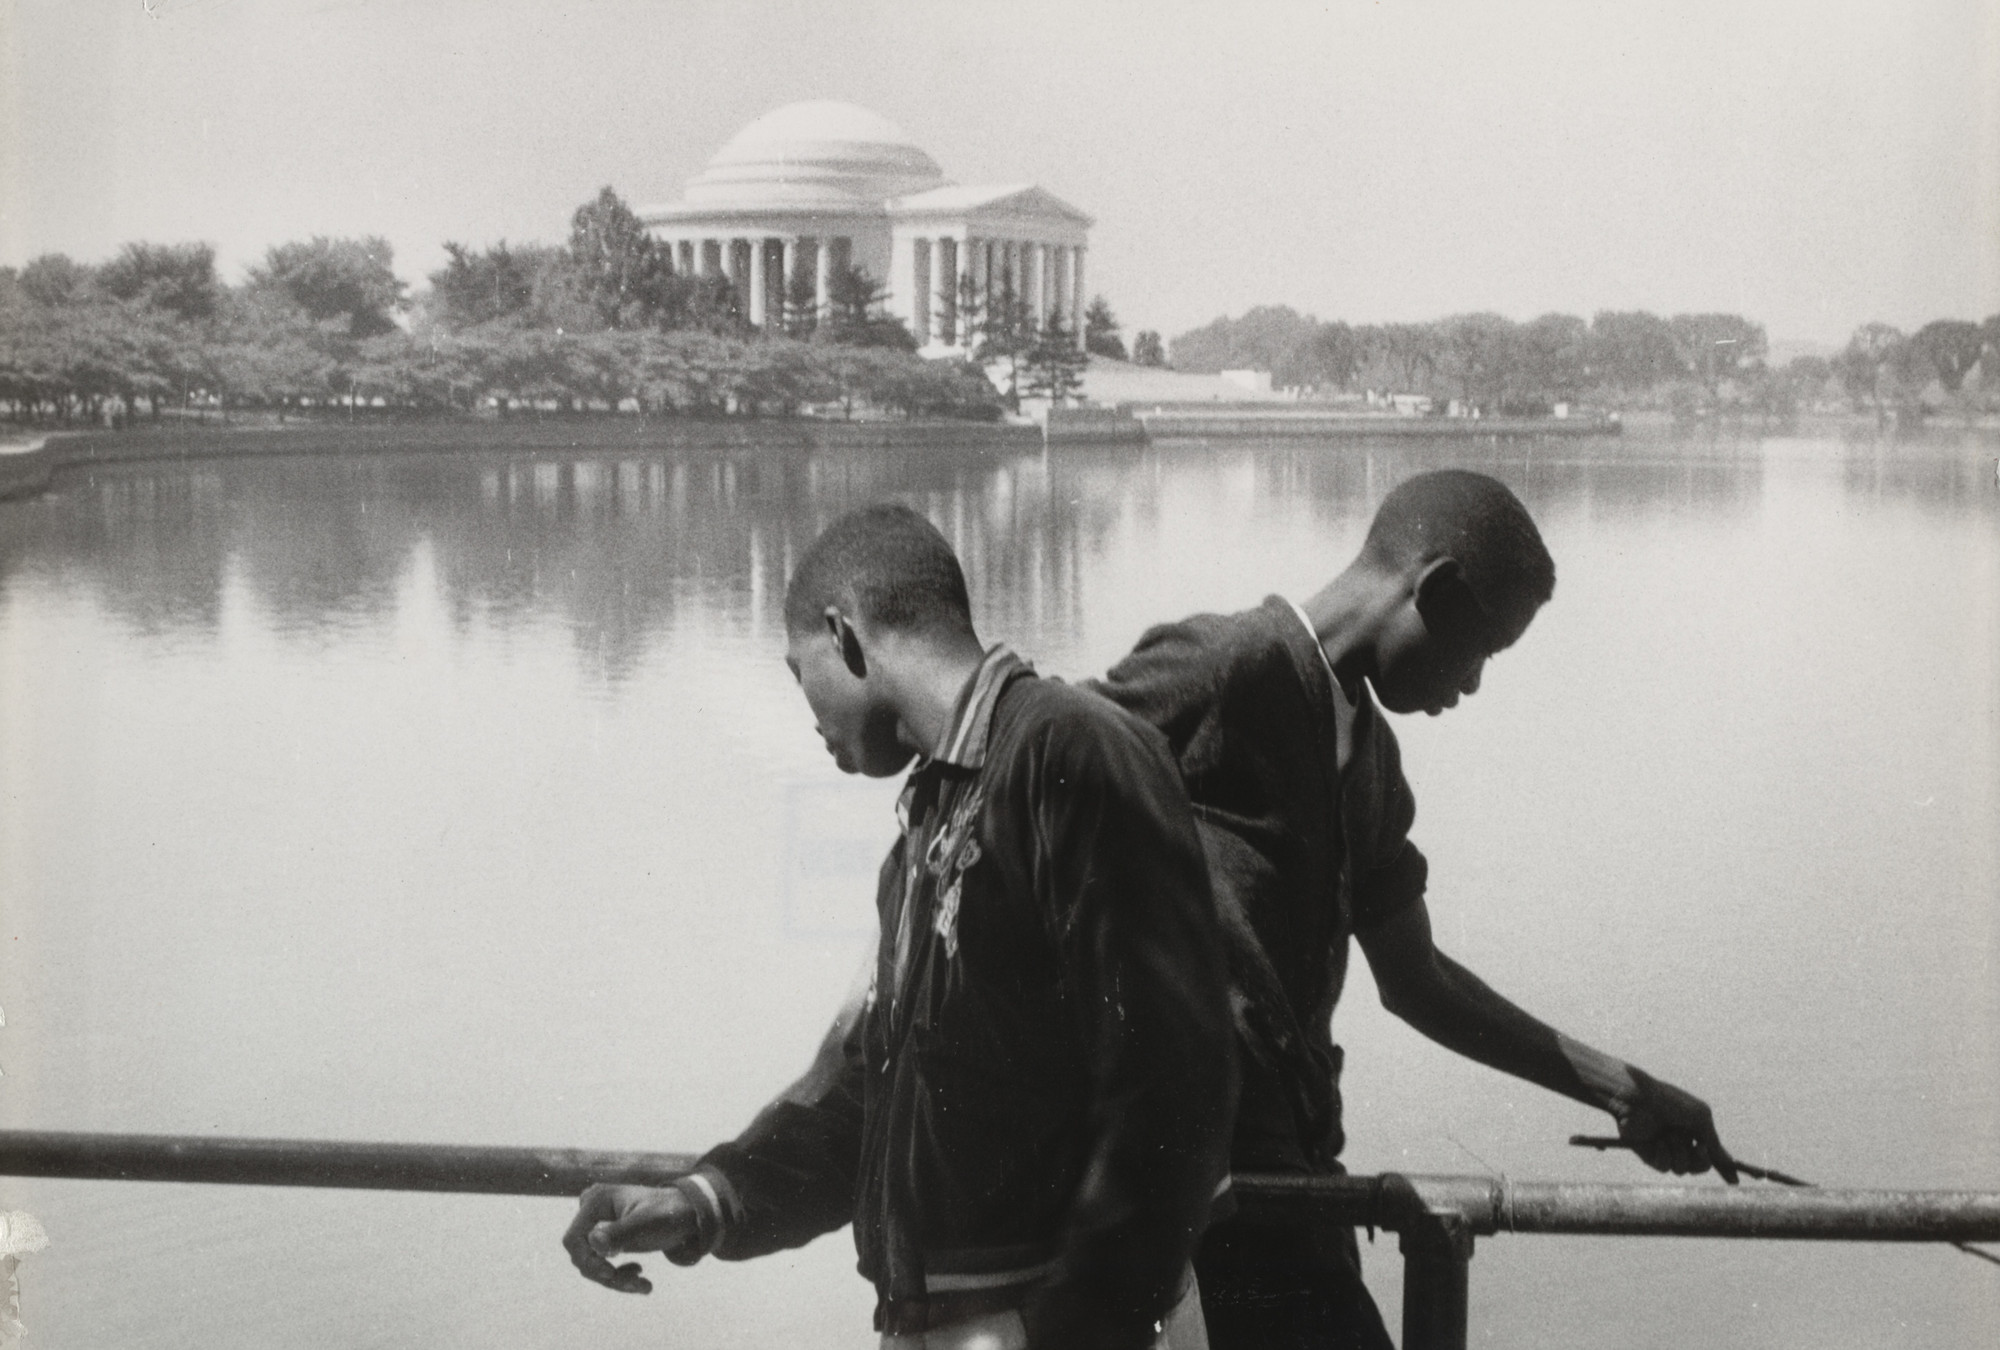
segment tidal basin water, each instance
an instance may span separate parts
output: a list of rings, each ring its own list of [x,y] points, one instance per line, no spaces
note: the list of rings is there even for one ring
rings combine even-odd
[[[1514,485],[1540,520],[1560,568],[1556,600],[1457,712],[1396,722],[1417,797],[1439,945],[1554,1024],[1706,1095],[1740,1156],[1833,1185],[2000,1188],[2000,442],[1942,431],[1896,442],[1868,434],[1547,442],[1190,444],[1061,453],[477,448],[128,464],[65,475],[50,496],[0,505],[0,1112],[5,1127],[699,1150],[734,1130],[803,1065],[870,940],[873,868],[891,835],[894,786],[840,778],[782,664],[782,584],[797,552],[842,509],[893,495],[930,514],[965,559],[982,629],[1063,675],[1099,672],[1152,621],[1312,591],[1353,553],[1376,502],[1402,476],[1435,464],[1485,468]],[[567,1201],[0,1179],[0,1208],[33,1211],[52,1239],[20,1272],[29,1346],[244,1350],[278,1347],[868,1347],[870,1303],[845,1231],[781,1258],[679,1271],[652,1257],[650,1299],[585,1284],[558,1248]],[[1481,1242],[1472,1267],[1472,1341],[1502,1347],[1964,1347],[2000,1334],[2000,1271],[1945,1248],[1505,1236]],[[1387,1017],[1358,972],[1335,1022],[1346,1049],[1350,1168],[1647,1181],[1638,1163],[1565,1146],[1604,1117],[1453,1058]],[[1391,1237],[1365,1248],[1371,1282],[1395,1326],[1401,1263]]]

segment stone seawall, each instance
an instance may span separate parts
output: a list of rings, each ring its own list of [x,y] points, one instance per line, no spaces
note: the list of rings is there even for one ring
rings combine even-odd
[[[1132,408],[1132,413],[1152,439],[1173,438],[1374,438],[1393,437],[1428,438],[1532,436],[1588,437],[1619,434],[1621,427],[1616,417],[1466,418],[1375,416],[1291,408],[1272,410],[1174,408]]]
[[[44,440],[21,446],[0,446],[0,500],[27,495],[46,487],[55,461]]]
[[[714,449],[805,451],[833,449],[988,449],[1020,453],[1040,451],[1043,432],[1033,425],[950,422],[838,422],[813,419],[722,421],[523,417],[504,419],[400,420],[243,425],[178,422],[119,431],[54,435],[37,447],[0,454],[0,499],[39,492],[62,469],[93,464],[289,455],[568,452],[584,453]]]

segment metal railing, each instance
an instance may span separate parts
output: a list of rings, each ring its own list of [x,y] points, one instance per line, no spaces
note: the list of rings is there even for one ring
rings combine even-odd
[[[2000,1192],[1855,1190],[1513,1181],[1480,1176],[1412,1176],[1390,1173],[1377,1176],[1237,1176],[1235,1190],[1246,1210],[1311,1207],[1331,1222],[1397,1232],[1404,1261],[1403,1350],[1462,1350],[1467,1339],[1468,1268],[1476,1239],[1501,1232],[1884,1242],[2000,1242]],[[690,1155],[642,1152],[18,1131],[0,1131],[0,1175],[574,1197],[594,1181],[662,1185],[692,1166]]]

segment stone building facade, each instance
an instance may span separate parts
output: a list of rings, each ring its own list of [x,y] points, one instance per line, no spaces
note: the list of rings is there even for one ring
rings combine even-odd
[[[965,186],[950,183],[934,160],[888,120],[850,103],[817,101],[791,104],[758,118],[729,140],[687,186],[681,202],[640,210],[641,221],[669,250],[677,272],[727,276],[736,286],[753,325],[782,323],[788,301],[825,311],[833,268],[852,264],[886,287],[888,310],[907,325],[926,355],[964,352],[969,336],[958,310],[968,289],[978,302],[1010,289],[1040,322],[1058,319],[1081,336],[1080,315],[1086,303],[1085,256],[1091,217],[1032,184]]]

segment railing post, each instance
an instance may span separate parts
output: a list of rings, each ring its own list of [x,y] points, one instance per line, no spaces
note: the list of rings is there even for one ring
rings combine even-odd
[[[1475,1243],[1472,1228],[1465,1215],[1450,1211],[1427,1210],[1404,1226],[1399,1245],[1405,1260],[1403,1294],[1403,1350],[1466,1350],[1468,1334],[1468,1267]]]

